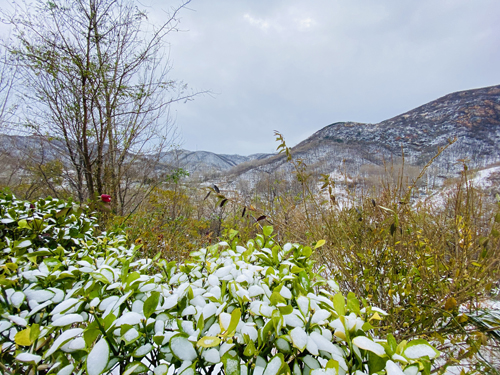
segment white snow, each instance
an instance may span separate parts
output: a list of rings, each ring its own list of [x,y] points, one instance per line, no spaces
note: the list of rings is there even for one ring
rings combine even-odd
[[[308,337],[306,332],[300,327],[295,327],[294,329],[289,332],[293,345],[297,348],[302,351],[306,348],[308,340]]]
[[[305,324],[303,320],[297,315],[297,311],[295,309],[292,313],[284,316],[284,320],[286,325],[292,327],[304,327]]]
[[[291,299],[292,297],[291,291],[285,286],[283,286],[280,292],[281,296],[285,298],[286,299]]]
[[[212,302],[210,302],[204,306],[202,312],[203,316],[205,320],[214,315],[216,315],[215,314],[217,310],[217,306]]]
[[[135,357],[143,357],[150,352],[153,348],[151,344],[150,343],[146,343],[148,344],[143,345],[137,349],[136,350],[134,354]]]
[[[390,360],[388,360],[386,364],[386,367],[387,375],[405,375],[404,373],[401,369],[397,364]]]
[[[25,299],[25,294],[21,292],[17,291],[18,292],[13,293],[10,298],[11,302],[14,307],[19,308],[24,301]]]
[[[87,371],[88,375],[100,375],[106,367],[109,359],[109,347],[107,342],[105,338],[101,338],[94,347],[88,356],[87,361]]]
[[[311,323],[316,324],[326,324],[326,322],[325,320],[332,314],[326,310],[319,310],[315,312],[311,320]]]
[[[310,375],[336,375],[337,373],[335,369],[333,368],[330,368],[326,369],[315,369],[311,371]]]
[[[174,336],[170,341],[170,346],[172,351],[176,357],[183,361],[193,361],[197,358],[197,354],[191,342],[189,342],[187,338],[180,336]]]
[[[57,327],[61,327],[79,322],[83,322],[83,317],[79,314],[69,314],[61,317],[56,320],[52,323],[52,326]]]
[[[58,375],[71,375],[73,373],[74,367],[74,366],[70,364],[62,368],[57,374]]]
[[[139,336],[139,332],[134,328],[130,328],[123,336],[123,339],[124,337],[125,341],[130,342],[137,338]]]
[[[407,357],[411,359],[415,359],[426,356],[429,356],[431,359],[437,356],[436,352],[433,349],[433,348],[428,345],[422,344],[418,344],[416,345],[410,346],[406,348],[403,354]]]
[[[83,332],[83,329],[79,328],[73,328],[75,329],[70,329],[63,332],[57,338],[52,345],[50,349],[46,352],[45,357],[46,358],[50,356],[53,353],[63,344],[70,339],[79,335]]]
[[[42,357],[41,356],[28,353],[20,353],[20,354],[16,356],[16,360],[23,362],[33,362],[36,364],[41,361]]]
[[[244,324],[242,328],[241,329],[241,333],[242,335],[247,334],[250,338],[251,340],[255,342],[257,340],[258,336],[258,332],[256,328],[253,325],[249,324]]]
[[[167,298],[166,298],[162,306],[162,308],[167,310],[172,308],[176,306],[178,301],[178,297],[180,297],[176,294],[174,294]]]
[[[263,375],[276,375],[280,369],[282,365],[282,360],[279,356],[275,356],[267,365],[264,371]]]
[[[19,325],[25,327],[27,324],[26,320],[18,316],[13,315],[9,315],[8,318],[10,320],[17,325]]]
[[[145,319],[143,315],[136,312],[127,312],[115,321],[115,327],[119,327],[124,324],[133,325],[139,324],[143,318],[144,319]]]
[[[332,342],[328,340],[322,335],[316,332],[311,332],[310,337],[316,344],[318,349],[321,350],[331,353],[331,354],[342,355],[342,353],[339,348],[335,346]]]
[[[383,346],[379,344],[364,336],[356,336],[352,341],[352,343],[358,347],[358,348],[370,351],[380,356],[385,355],[385,350]]]
[[[78,337],[74,339],[69,343],[69,349],[73,351],[85,349],[86,345],[85,340],[82,338],[84,337]]]
[[[194,315],[196,314],[196,309],[193,305],[189,305],[182,311],[181,316]]]
[[[208,362],[213,363],[215,364],[220,362],[220,357],[219,352],[220,351],[215,348],[211,348],[209,349],[204,351],[203,354],[204,359]]]
[[[60,303],[52,310],[51,315],[55,315],[66,311],[67,310],[68,310],[79,302],[79,299],[74,298],[70,298]]]
[[[307,317],[309,312],[310,301],[307,297],[303,296],[299,296],[301,297],[297,298],[297,303],[302,314],[302,315]]]
[[[154,375],[166,375],[168,371],[168,366],[165,364],[161,364],[156,367],[155,366],[154,372],[153,370]]]
[[[316,356],[319,354],[318,347],[314,340],[309,336],[307,339],[307,342],[306,347],[309,353]]]
[[[219,316],[219,323],[221,327],[221,329],[226,330],[228,329],[231,319],[231,315],[227,313],[221,313]]]
[[[47,290],[36,290],[28,289],[24,291],[28,299],[29,300],[34,300],[39,303],[44,302],[54,297],[55,293],[51,291]]]

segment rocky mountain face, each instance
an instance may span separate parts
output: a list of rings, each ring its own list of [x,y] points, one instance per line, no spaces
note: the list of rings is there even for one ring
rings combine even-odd
[[[422,167],[432,159],[442,147],[450,145],[432,164],[431,170],[438,176],[443,178],[453,176],[464,167],[460,160],[465,159],[470,168],[481,168],[494,163],[500,160],[500,85],[489,87],[452,93],[403,114],[376,124],[345,122],[334,123],[318,131],[291,149],[293,157],[301,159],[308,165],[320,173],[331,173],[337,171],[346,171],[351,174],[358,175],[365,173],[370,167],[379,168],[388,163],[401,163],[403,159],[406,165]],[[290,171],[291,167],[282,154],[262,160],[244,163],[229,171],[233,179],[254,179],[260,173],[272,173],[282,170]]]

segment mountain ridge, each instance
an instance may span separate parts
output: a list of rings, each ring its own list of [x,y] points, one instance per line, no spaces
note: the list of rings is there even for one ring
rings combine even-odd
[[[336,122],[326,126],[291,148],[291,154],[323,173],[329,173],[336,170],[342,169],[354,174],[359,173],[362,166],[371,165],[381,166],[386,161],[404,157],[407,164],[418,166],[423,166],[437,154],[441,148],[448,146],[441,156],[433,163],[442,175],[452,176],[463,167],[458,159],[467,159],[471,166],[478,168],[497,162],[500,158],[500,85],[451,93],[401,114],[375,124],[351,122]],[[269,173],[282,169],[290,171],[291,166],[286,166],[284,155],[270,158],[258,163],[237,166],[228,172],[234,178],[252,178],[249,174],[262,172]]]
[[[458,159],[467,159],[471,167],[480,168],[500,161],[500,85],[451,93],[378,123],[336,122],[323,127],[290,149],[294,158],[300,158],[317,173],[331,173],[340,170],[354,175],[362,173],[371,166],[380,168],[386,161],[404,158],[406,164],[422,167],[453,139],[457,139],[433,164],[437,172],[444,177],[454,176],[462,167]],[[245,156],[234,154],[219,154],[207,151],[194,151],[176,149],[159,154],[159,169],[183,168],[201,180],[219,179],[256,181],[261,173],[290,172],[292,168],[283,154],[269,154],[261,153]],[[15,157],[30,148],[44,160],[60,157],[62,146],[55,140],[26,136],[0,135],[0,142],[5,152]]]

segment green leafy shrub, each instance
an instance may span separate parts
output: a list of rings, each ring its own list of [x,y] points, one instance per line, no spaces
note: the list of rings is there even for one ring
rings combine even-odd
[[[0,300],[0,364],[3,373],[102,374],[118,369],[121,374],[137,374],[153,371],[155,375],[168,373],[169,369],[180,374],[211,373],[270,375],[291,373],[308,375],[325,374],[430,374],[432,360],[440,354],[424,340],[398,343],[390,333],[386,339],[376,338],[376,323],[386,313],[349,293],[346,300],[341,293],[331,294],[337,286],[313,271],[312,248],[296,244],[279,245],[273,240],[271,227],[264,227],[264,233],[242,247],[235,241],[225,242],[197,251],[183,264],[155,259],[135,259],[138,247],[127,247],[124,235],[113,233],[96,235],[95,220],[85,215],[79,207],[52,198],[33,203],[22,202],[3,194],[0,198],[2,256],[0,261],[2,292]]]
[[[487,202],[483,193],[472,185],[465,166],[462,179],[449,186],[436,204],[411,198],[420,177],[425,173],[425,169],[412,180],[406,179],[402,173],[397,177],[392,176],[382,184],[380,191],[351,188],[348,176],[344,175],[344,181],[336,175],[318,175],[301,160],[293,158],[281,135],[277,133],[278,149],[285,154],[303,188],[298,203],[296,196],[284,193],[278,197],[280,205],[269,217],[283,242],[307,243],[316,238],[323,238],[327,242],[316,254],[316,259],[339,285],[341,292],[351,292],[388,312],[380,333],[393,333],[399,341],[422,338],[433,342],[443,354],[438,372],[443,373],[449,365],[459,365],[481,373],[494,371],[499,366],[486,360],[489,356],[481,354],[499,345],[492,329],[484,330],[467,317],[491,297],[500,276],[500,218],[498,207]]]

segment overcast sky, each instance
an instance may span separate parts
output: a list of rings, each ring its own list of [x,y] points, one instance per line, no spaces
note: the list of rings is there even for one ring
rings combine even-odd
[[[452,92],[500,84],[500,0],[193,0],[180,14],[182,32],[169,35],[172,78],[183,80],[194,90],[210,90],[213,94],[201,96],[190,102],[174,105],[171,110],[182,138],[181,147],[190,150],[205,150],[220,153],[248,155],[255,153],[276,151],[273,130],[282,131],[290,147],[325,126],[338,121],[352,121],[374,123],[393,117]],[[140,0],[148,11],[151,22],[166,19],[163,12],[178,0]]]
[[[181,14],[181,28],[188,31],[171,36],[171,55],[174,77],[182,79],[194,89],[213,91],[213,96],[204,96],[173,108],[178,128],[182,134],[184,148],[191,150],[205,150],[221,153],[236,153],[244,155],[261,152],[274,152],[277,145],[274,140],[273,129],[282,132],[290,145],[294,145],[325,126],[337,121],[353,121],[375,123],[395,116],[451,92],[500,84],[500,1],[496,0],[280,0],[193,0]],[[156,15],[164,6],[149,8]]]

